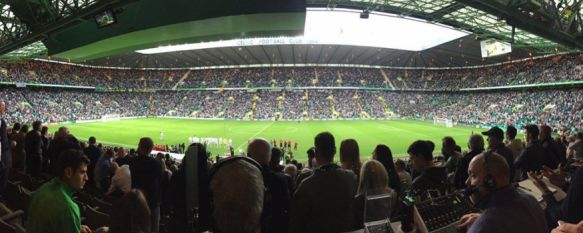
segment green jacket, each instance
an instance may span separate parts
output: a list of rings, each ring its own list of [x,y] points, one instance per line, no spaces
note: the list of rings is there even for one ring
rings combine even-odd
[[[68,185],[59,180],[59,178],[55,178],[38,188],[32,197],[28,211],[28,220],[26,225],[27,233],[79,233],[81,230],[81,225],[80,210],[77,204],[73,202],[72,195],[74,192]]]

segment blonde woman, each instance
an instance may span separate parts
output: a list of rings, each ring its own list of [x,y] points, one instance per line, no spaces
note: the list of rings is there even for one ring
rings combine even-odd
[[[354,209],[355,214],[354,217],[354,229],[363,229],[365,220],[364,218],[365,202],[366,196],[385,194],[388,194],[392,197],[385,203],[374,203],[377,211],[371,210],[366,211],[370,214],[373,214],[377,216],[381,215],[385,215],[387,210],[390,214],[390,216],[396,216],[399,206],[398,196],[396,192],[388,186],[389,177],[385,168],[381,163],[375,160],[369,160],[363,164],[360,172],[360,176],[357,194],[355,198]],[[384,212],[385,213],[380,213],[379,211]],[[378,218],[373,220],[379,220]]]

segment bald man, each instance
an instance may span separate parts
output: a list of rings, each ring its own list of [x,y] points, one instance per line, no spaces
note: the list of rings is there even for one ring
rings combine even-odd
[[[271,156],[272,146],[268,141],[262,138],[258,138],[250,142],[247,149],[247,155],[259,163],[263,169],[262,173],[264,182],[267,189],[267,197],[265,199],[262,218],[266,220],[263,223],[261,232],[286,232],[288,225],[288,213],[291,196],[290,189],[291,184],[287,178],[282,172],[271,169],[269,165],[271,160]]]
[[[543,233],[548,232],[545,216],[542,209],[537,202],[532,196],[518,192],[509,182],[510,170],[506,160],[501,156],[492,152],[485,152],[473,158],[468,169],[469,177],[466,182],[468,186],[476,188],[476,190],[471,197],[477,208],[481,209],[481,214],[469,214],[462,217],[460,221],[460,228],[469,228],[467,233],[503,233],[507,232],[520,233]]]

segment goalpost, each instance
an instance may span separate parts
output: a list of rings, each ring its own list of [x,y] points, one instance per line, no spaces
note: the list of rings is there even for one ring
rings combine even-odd
[[[453,127],[454,125],[453,120],[445,118],[434,117],[434,125],[444,125],[449,128]]]

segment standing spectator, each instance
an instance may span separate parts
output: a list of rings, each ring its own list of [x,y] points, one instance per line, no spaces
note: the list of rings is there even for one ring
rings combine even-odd
[[[256,161],[261,165],[263,170],[262,173],[264,183],[271,200],[266,199],[264,204],[262,218],[267,220],[262,227],[262,232],[287,232],[289,203],[291,198],[289,183],[285,175],[281,172],[275,171],[269,168],[269,162],[271,158],[271,147],[268,141],[261,139],[254,139],[249,145],[247,151],[247,155]]]
[[[561,142],[555,141],[552,137],[552,130],[550,126],[546,125],[541,125],[539,128],[540,132],[539,139],[544,150],[545,154],[545,165],[553,169],[556,169],[560,163],[566,163],[566,150],[565,146],[560,143]]]
[[[75,150],[71,149],[65,151],[60,155],[58,165],[57,177],[42,185],[39,189],[35,191],[30,203],[28,210],[28,215],[26,229],[28,233],[88,233],[92,231],[87,226],[81,225],[81,221],[80,210],[77,204],[73,201],[72,197],[73,193],[80,191],[87,180],[87,166],[90,161],[80,150]]]
[[[353,222],[354,226],[354,230],[362,229],[366,220],[364,217],[365,213],[364,213],[366,201],[365,202],[367,196],[384,194],[389,194],[390,198],[387,202],[381,203],[375,203],[374,209],[367,209],[367,214],[371,214],[375,221],[385,218],[386,219],[396,215],[399,208],[398,204],[399,202],[399,196],[396,191],[387,186],[389,178],[385,168],[381,163],[375,160],[369,160],[363,164],[360,177],[357,194],[354,201],[354,218]],[[366,206],[370,208],[372,206]]]
[[[125,152],[127,152],[124,148],[120,147],[116,149],[116,158],[114,161],[120,166],[125,165],[129,165],[131,162],[131,157]]]
[[[41,130],[42,150],[42,160],[43,158],[42,165],[42,172],[49,174],[49,165],[48,150],[50,143],[50,139],[48,133],[48,128],[47,126],[43,126]]]
[[[316,148],[312,147],[306,151],[308,159],[308,166],[301,171],[297,178],[296,187],[298,187],[301,183],[305,179],[313,174],[313,170],[317,167],[315,160],[315,149]]]
[[[414,196],[418,196],[422,200],[430,197],[430,191],[437,191],[441,193],[441,195],[445,194],[447,187],[447,174],[444,167],[438,167],[434,165],[432,151],[433,153],[433,146],[426,141],[419,140],[412,143],[409,147],[407,151],[410,157],[412,163],[413,169],[421,174],[412,181],[411,190]]]
[[[455,188],[460,189],[466,188],[466,181],[468,177],[468,167],[471,160],[477,155],[484,151],[484,141],[482,136],[478,134],[473,134],[470,138],[468,142],[469,151],[458,161],[458,165],[454,175],[454,184]]]
[[[482,135],[487,135],[488,146],[488,150],[495,152],[505,158],[509,166],[510,172],[510,182],[512,182],[515,175],[514,161],[514,157],[512,151],[508,148],[507,148],[503,142],[504,137],[504,133],[500,128],[496,127],[492,127],[489,131],[483,132],[482,131]]]
[[[383,144],[379,144],[374,149],[372,158],[378,161],[382,164],[386,171],[388,175],[388,186],[397,192],[401,194],[402,188],[401,183],[395,167],[393,158],[392,153],[389,147]]]
[[[333,135],[328,132],[319,133],[315,138],[315,158],[320,167],[315,170],[313,175],[307,178],[301,183],[292,199],[290,218],[290,233],[333,232],[343,232],[351,230],[352,226],[353,212],[352,200],[356,192],[356,176],[352,172],[343,169],[334,163],[334,155],[336,154],[335,141]]]
[[[51,142],[49,148],[49,164],[50,170],[53,175],[56,175],[58,170],[57,163],[60,154],[64,151],[68,149],[81,149],[79,142],[74,136],[70,134],[68,128],[64,127],[60,127],[56,133],[54,138]]]
[[[541,170],[544,162],[544,148],[540,144],[538,138],[539,132],[539,128],[535,125],[527,125],[525,128],[525,138],[527,145],[525,149],[521,154],[515,161],[515,165],[517,169],[521,169],[521,174],[520,179],[522,180],[528,178],[527,173],[529,171],[536,171]]]
[[[35,121],[32,125],[34,129],[27,133],[25,139],[26,163],[26,173],[36,178],[40,178],[40,176],[42,169],[43,154],[42,153],[43,143],[41,133],[42,121]]]
[[[162,168],[160,162],[154,158],[151,157],[150,154],[153,148],[154,144],[151,138],[145,137],[140,139],[137,152],[138,156],[134,158],[130,165],[132,188],[141,189],[144,193],[152,214],[151,226],[152,232],[157,233],[159,228],[161,192],[160,188],[162,177]]]
[[[7,183],[9,169],[11,169],[12,165],[12,156],[11,152],[10,139],[8,138],[6,121],[4,120],[5,108],[5,102],[0,99],[0,199],[4,195],[4,191],[6,187]]]
[[[13,136],[13,140],[16,142],[12,155],[13,153],[13,168],[23,171],[25,166],[26,161],[25,142],[26,134],[28,133],[28,129],[29,129],[28,125],[23,125],[17,134]]]
[[[112,177],[114,172],[112,169],[112,159],[114,154],[112,149],[108,149],[98,160],[95,166],[94,170],[95,174],[94,173],[95,184],[98,189],[101,193],[105,193],[110,186]]]
[[[571,151],[574,151],[574,158],[579,159],[583,159],[583,132],[582,132],[577,133],[577,134],[575,142],[570,145],[569,145],[568,149]]]
[[[360,169],[362,165],[360,159],[360,153],[358,143],[353,139],[346,139],[341,142],[340,149],[340,159],[341,167],[345,169],[350,170],[357,176],[357,181],[360,174]]]
[[[213,207],[212,216],[214,220],[214,228],[211,232],[232,233],[256,233],[261,232],[261,219],[265,192],[265,188],[260,169],[249,161],[242,159],[238,159],[234,161],[230,161],[214,171],[210,181],[210,191],[213,198]]]
[[[102,153],[97,147],[96,142],[96,138],[92,136],[92,137],[89,138],[88,142],[89,146],[83,150],[85,155],[89,158],[91,162],[88,167],[89,180],[88,185],[94,187],[98,187],[99,185],[95,180],[95,168]],[[106,187],[101,187],[104,188],[108,188]]]

